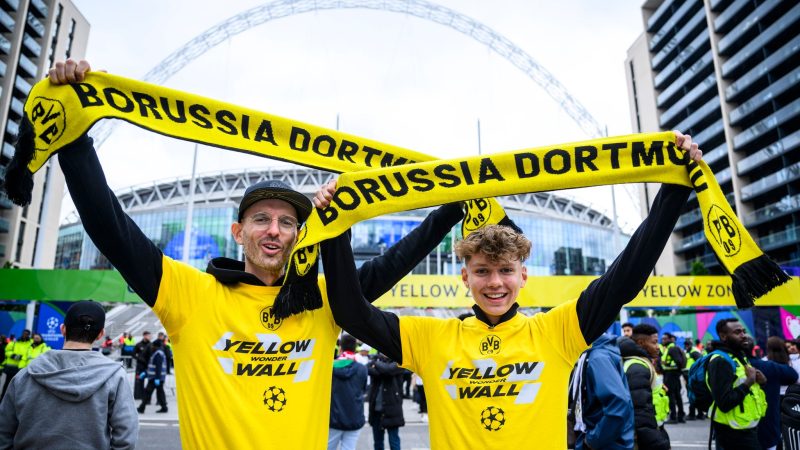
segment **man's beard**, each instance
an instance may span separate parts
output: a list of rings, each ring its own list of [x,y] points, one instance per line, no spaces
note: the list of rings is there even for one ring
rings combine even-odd
[[[744,352],[744,347],[742,343],[734,341],[725,341],[724,344],[732,350],[739,352]]]
[[[291,253],[292,248],[284,247],[280,255],[272,257],[265,257],[261,251],[260,244],[256,242],[252,242],[243,248],[244,253],[249,263],[269,273],[279,275],[284,269]]]

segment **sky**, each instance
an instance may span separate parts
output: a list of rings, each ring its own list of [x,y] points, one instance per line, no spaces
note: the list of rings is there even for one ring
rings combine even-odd
[[[534,80],[483,44],[447,26],[402,13],[361,9],[314,11],[268,21],[233,36],[197,57],[163,85],[328,128],[338,128],[342,131],[445,158],[498,152],[583,140],[590,138]],[[553,75],[612,136],[631,133],[624,63],[627,50],[643,30],[640,0],[593,1],[589,0],[435,0],[437,4],[467,16],[506,37]],[[91,25],[86,57],[93,67],[138,80],[191,39],[228,18],[252,8],[276,2],[187,0],[119,2],[103,0],[72,0]],[[113,190],[191,175],[194,144],[159,136],[123,122],[97,151]],[[275,162],[249,155],[203,148],[198,152],[197,173],[270,166]],[[607,187],[560,192],[611,216],[611,190]],[[630,232],[640,221],[633,189],[617,189],[617,203],[623,229]],[[62,208],[62,218],[74,209],[67,193]]]

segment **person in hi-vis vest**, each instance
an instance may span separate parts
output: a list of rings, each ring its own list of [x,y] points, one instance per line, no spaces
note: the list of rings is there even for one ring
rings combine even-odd
[[[767,404],[764,392],[761,387],[767,380],[763,373],[752,366],[744,352],[745,342],[747,337],[745,327],[736,319],[724,319],[717,322],[716,330],[721,342],[715,346],[715,351],[727,352],[736,367],[720,355],[712,354],[708,363],[706,378],[713,400],[709,415],[712,420],[718,449],[755,450],[761,449],[756,428],[760,420],[766,413]]]
[[[6,376],[2,391],[0,395],[0,400],[4,395],[11,381],[24,366],[24,361],[31,346],[32,342],[30,338],[31,334],[30,330],[25,329],[19,339],[10,342],[5,349],[5,359],[3,372]]]

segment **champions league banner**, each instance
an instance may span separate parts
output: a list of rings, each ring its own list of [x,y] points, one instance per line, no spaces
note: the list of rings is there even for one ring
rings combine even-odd
[[[64,321],[64,313],[65,309],[58,308],[48,303],[41,303],[39,307],[38,318],[34,330],[41,334],[44,342],[53,349],[62,349],[64,343],[64,339],[59,328]],[[65,302],[66,306],[70,304]]]

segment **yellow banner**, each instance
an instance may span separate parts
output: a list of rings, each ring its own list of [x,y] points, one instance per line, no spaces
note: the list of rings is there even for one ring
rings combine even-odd
[[[651,277],[635,299],[625,307],[657,307],[736,306],[733,296],[730,276],[676,276],[674,277]],[[474,303],[460,276],[412,275],[402,280],[374,304],[380,307],[415,307],[422,308],[435,307],[458,308],[471,307]],[[590,282],[596,278],[592,276],[541,276],[529,278],[518,298],[518,303],[523,307],[539,307],[550,308],[578,297]],[[793,306],[800,305],[800,278],[794,276],[789,282],[775,288],[759,300],[758,306]]]

